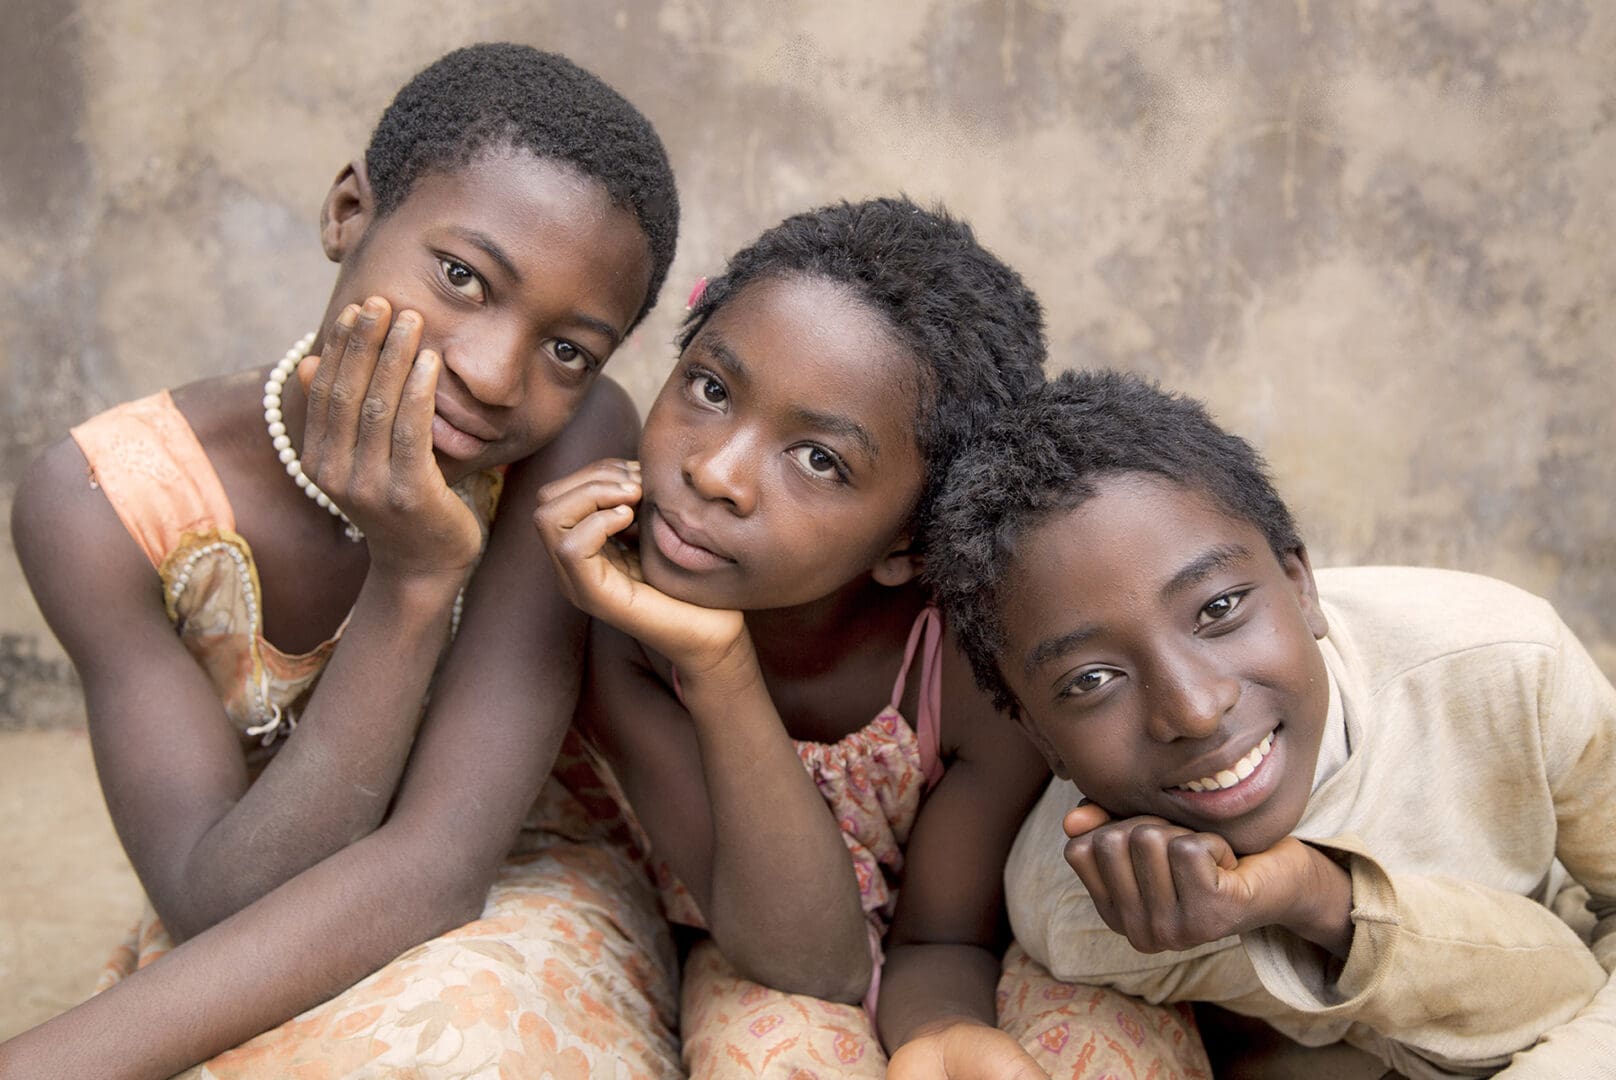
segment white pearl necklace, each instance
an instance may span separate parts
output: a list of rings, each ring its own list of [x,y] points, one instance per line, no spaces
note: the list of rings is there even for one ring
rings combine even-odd
[[[316,336],[312,330],[294,344],[272,370],[264,386],[264,418],[272,443],[286,472],[309,498],[345,524],[344,532],[349,540],[357,542],[363,539],[363,533],[330,498],[304,473],[300,460],[287,432],[281,405],[284,385],[300,361],[308,355]],[[458,591],[452,608],[450,632],[451,640],[457,633],[463,610],[464,588]]]
[[[363,533],[330,498],[305,474],[296,449],[292,445],[285,426],[281,404],[284,385],[300,361],[308,354],[317,334],[311,331],[292,346],[272,370],[264,386],[264,417],[272,443],[287,473],[308,498],[344,522],[344,532],[349,540],[357,542],[363,539]]]

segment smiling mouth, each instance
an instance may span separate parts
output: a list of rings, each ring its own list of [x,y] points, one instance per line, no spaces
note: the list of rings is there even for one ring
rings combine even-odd
[[[1272,751],[1276,730],[1268,732],[1258,744],[1230,766],[1211,775],[1169,788],[1169,791],[1202,793],[1232,789],[1243,783],[1260,769]]]
[[[676,528],[654,505],[650,510],[650,529],[653,541],[658,550],[668,561],[685,570],[698,572],[708,571],[735,564],[734,560],[685,539]]]

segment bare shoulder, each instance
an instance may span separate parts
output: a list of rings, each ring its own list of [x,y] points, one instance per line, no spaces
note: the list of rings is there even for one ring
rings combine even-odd
[[[60,637],[67,631],[77,610],[96,607],[103,618],[127,607],[118,601],[134,587],[144,602],[160,601],[158,578],[104,494],[95,486],[87,460],[72,437],[65,437],[50,446],[27,468],[13,503],[11,529],[18,560],[44,614]],[[102,589],[116,593],[111,596],[97,595]],[[71,649],[73,643],[63,636],[64,644]]]
[[[603,374],[595,382],[577,413],[554,441],[536,457],[553,460],[556,476],[568,472],[605,457],[632,457],[636,456],[640,429],[640,417],[636,406],[622,386]]]
[[[1047,777],[1047,769],[1041,756],[1013,719],[995,708],[990,695],[977,685],[969,663],[952,632],[946,631],[942,659],[942,743],[945,757],[958,761],[967,760],[1005,770],[1010,776]]]

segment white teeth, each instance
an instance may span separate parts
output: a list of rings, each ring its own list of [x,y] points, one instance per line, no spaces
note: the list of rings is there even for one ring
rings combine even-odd
[[[1249,777],[1271,751],[1273,736],[1270,732],[1249,752],[1228,769],[1221,770],[1213,776],[1205,777],[1180,785],[1181,788],[1196,792],[1219,790],[1231,787]]]

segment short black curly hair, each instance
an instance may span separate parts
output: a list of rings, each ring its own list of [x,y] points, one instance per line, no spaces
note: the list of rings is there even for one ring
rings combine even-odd
[[[364,159],[379,218],[396,210],[422,175],[460,168],[486,151],[520,147],[543,159],[563,162],[604,185],[614,203],[633,212],[647,239],[653,267],[646,298],[634,326],[654,307],[676,248],[679,210],[675,179],[662,144],[649,121],[614,89],[564,57],[513,43],[483,43],[451,51],[416,75],[395,96],[373,131]]]
[[[928,210],[901,196],[831,204],[789,217],[730,258],[723,275],[710,281],[689,312],[677,338],[680,349],[687,347],[711,315],[751,283],[782,278],[809,277],[841,284],[885,319],[893,333],[916,356],[920,390],[915,426],[926,474],[923,489],[911,518],[919,545],[948,461],[997,410],[1011,404],[1044,380],[1045,342],[1041,304],[1019,275],[978,243],[970,226],[939,207]]]
[[[1229,516],[1249,523],[1263,534],[1277,558],[1298,550],[1302,544],[1294,518],[1272,484],[1262,458],[1250,444],[1218,427],[1200,401],[1164,390],[1136,375],[1108,370],[1063,373],[1028,396],[1015,410],[1004,414],[953,462],[935,511],[926,571],[979,684],[1003,711],[1018,706],[996,662],[1005,644],[1000,596],[1020,537],[1052,514],[1073,510],[1094,496],[1100,478],[1130,472],[1155,474],[1202,494]]]

